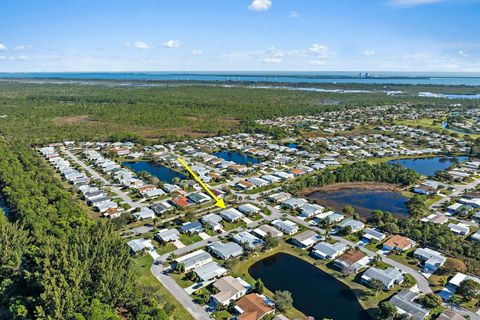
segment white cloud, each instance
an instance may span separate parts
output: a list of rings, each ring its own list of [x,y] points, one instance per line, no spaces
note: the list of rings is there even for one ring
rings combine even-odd
[[[311,62],[310,60],[310,64],[315,66],[319,66],[326,65],[327,63],[326,61],[322,60],[312,60]]]
[[[4,51],[8,49],[7,48],[4,44],[0,43],[0,51]]]
[[[178,48],[182,46],[182,43],[178,40],[170,40],[166,42],[162,45],[165,47],[168,48]]]
[[[26,61],[31,59],[27,56],[23,55],[19,55],[17,56],[11,56],[10,55],[9,60],[16,61]]]
[[[136,41],[133,45],[135,48],[144,50],[149,49],[155,48],[151,44],[141,41]],[[129,44],[127,44],[127,47],[129,47]]]
[[[270,0],[253,0],[253,1],[248,7],[249,10],[256,11],[264,11],[269,10],[272,4],[272,1]]]
[[[203,54],[203,51],[201,50],[192,50],[191,54],[195,56],[198,56]]]
[[[6,57],[4,56],[0,56],[0,60],[6,60]]]
[[[438,3],[444,2],[447,0],[390,0],[390,4],[394,6],[403,7],[409,7],[423,5],[433,4]]]
[[[367,50],[363,52],[364,56],[372,56],[376,55],[376,52],[373,50]]]
[[[27,51],[33,48],[32,47],[31,45],[19,45],[13,48],[14,51]]]
[[[295,10],[291,10],[289,13],[289,17],[292,18],[299,18],[300,16],[300,14]]]
[[[331,49],[327,46],[321,44],[315,43],[308,49],[309,53],[310,53],[317,56],[322,58],[326,58],[332,55],[333,53]]]
[[[263,59],[263,62],[271,64],[277,64],[283,62],[283,59],[275,57],[268,57]]]
[[[464,50],[460,49],[458,52],[458,56],[459,55],[463,57],[467,57],[468,55]]]

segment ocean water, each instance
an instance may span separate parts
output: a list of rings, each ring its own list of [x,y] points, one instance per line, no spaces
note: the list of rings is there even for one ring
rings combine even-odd
[[[89,72],[83,73],[75,72],[67,73],[0,73],[0,78],[27,79],[49,79],[72,80],[115,80],[138,81],[189,81],[224,82],[229,81],[234,82],[239,81],[256,83],[261,82],[288,83],[294,84],[303,83],[351,83],[374,84],[453,85],[480,86],[480,73],[420,73],[398,72],[373,72],[369,73],[349,72],[189,72]]]

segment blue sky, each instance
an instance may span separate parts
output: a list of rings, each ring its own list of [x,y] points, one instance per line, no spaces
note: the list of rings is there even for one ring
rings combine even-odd
[[[480,1],[472,0],[168,0],[2,0],[0,7],[0,72],[79,71],[311,71],[462,71],[480,72]]]

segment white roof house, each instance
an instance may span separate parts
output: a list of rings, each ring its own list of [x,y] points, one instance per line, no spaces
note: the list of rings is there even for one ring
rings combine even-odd
[[[291,221],[287,220],[273,220],[272,223],[273,226],[284,233],[290,235],[294,234],[299,231],[298,225]]]
[[[365,226],[365,224],[360,221],[349,218],[350,219],[346,219],[339,223],[338,226],[339,227],[343,229],[349,227],[351,227],[352,233],[355,233],[361,231]]]
[[[250,215],[259,213],[261,210],[261,209],[249,203],[245,204],[243,204],[238,207],[238,210],[243,213],[247,215]]]
[[[164,229],[155,234],[155,238],[162,242],[168,242],[175,241],[179,239],[180,233],[177,229]]]
[[[258,248],[263,246],[264,242],[260,239],[251,233],[247,231],[244,231],[234,235],[233,240],[237,243],[241,245],[246,245],[250,248],[254,250]]]
[[[276,228],[273,227],[265,224],[266,225],[262,225],[254,229],[252,232],[253,233],[263,239],[268,234],[269,234],[273,237],[278,238],[283,236],[283,232],[282,232]]]
[[[220,277],[228,272],[225,268],[221,267],[217,262],[213,261],[206,264],[195,269],[194,271],[200,279],[202,281],[207,281]]]
[[[376,279],[380,281],[384,284],[384,289],[388,290],[392,288],[395,284],[401,284],[404,280],[403,274],[400,270],[396,268],[390,267],[384,270],[376,267],[371,267],[362,275],[361,280],[364,283],[368,284],[372,279]]]
[[[334,259],[345,252],[348,248],[348,245],[344,244],[345,243],[338,242],[331,244],[327,242],[320,242],[313,247],[312,254],[317,257],[323,259]]]
[[[308,218],[309,217],[311,217],[320,213],[324,210],[324,207],[323,207],[319,205],[307,203],[301,207],[301,214],[300,216]]]
[[[228,209],[223,210],[220,212],[220,216],[225,220],[229,222],[234,222],[244,217],[242,213],[236,209],[232,208],[230,208]]]
[[[454,223],[450,223],[448,226],[450,230],[454,233],[458,235],[467,235],[469,232],[470,234],[470,229],[468,225],[463,223],[459,223],[455,224]]]
[[[237,243],[231,242],[224,243],[220,241],[218,241],[208,245],[208,249],[215,255],[221,259],[226,260],[233,257],[237,257],[243,254],[243,250]]]
[[[139,212],[134,213],[133,215],[139,220],[144,219],[148,219],[156,217],[154,211],[147,207],[142,207]]]
[[[208,263],[213,261],[213,259],[211,255],[207,252],[203,250],[198,250],[178,258],[175,261],[176,264],[181,263],[184,265],[185,269],[186,272],[204,265]]]
[[[478,241],[480,241],[480,229],[478,230],[471,236],[471,240]]]
[[[458,272],[453,278],[449,280],[449,284],[451,284],[457,287],[465,280],[472,280],[480,284],[480,278],[468,275]]]
[[[302,198],[290,198],[285,200],[281,203],[282,207],[292,209],[297,209],[303,206],[307,203],[308,203],[307,200],[306,200]]]
[[[143,250],[144,249],[148,249],[153,248],[153,243],[152,245],[151,240],[142,238],[140,239],[136,239],[132,240],[127,243],[128,245],[131,249],[132,253],[136,253]]]
[[[433,272],[444,264],[447,259],[447,258],[442,255],[441,253],[428,248],[420,248],[416,250],[415,249],[414,256],[418,258],[424,262],[424,267],[429,270]]]
[[[292,238],[292,242],[296,245],[302,249],[306,249],[312,246],[323,238],[320,236],[315,232],[311,230],[307,230],[297,235]]]
[[[386,236],[387,235],[377,230],[370,228],[365,228],[363,231],[363,237],[369,240],[382,241]]]
[[[240,278],[234,278],[231,276],[226,276],[214,282],[213,285],[219,292],[212,296],[213,300],[217,303],[221,304],[225,306],[229,304],[231,300],[237,300],[243,296],[247,293],[250,287],[247,283]]]

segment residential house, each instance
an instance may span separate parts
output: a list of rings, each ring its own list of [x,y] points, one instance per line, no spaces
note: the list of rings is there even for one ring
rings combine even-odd
[[[394,250],[397,251],[402,252],[406,251],[415,246],[415,242],[412,240],[406,237],[398,235],[393,235],[393,236],[383,243],[383,249],[390,251]]]
[[[222,276],[228,272],[225,268],[221,267],[217,262],[213,261],[206,264],[196,268],[194,271],[197,275],[201,281],[205,282]]]
[[[224,243],[220,241],[218,241],[208,245],[208,247],[209,251],[213,253],[214,255],[223,260],[227,260],[231,258],[237,257],[243,254],[243,249],[237,243],[231,242]]]
[[[367,266],[370,262],[370,258],[366,254],[359,250],[351,249],[339,257],[334,261],[334,265],[338,267],[342,272],[347,273],[357,273],[361,269]]]
[[[367,239],[370,241],[380,242],[382,241],[386,238],[386,234],[383,233],[375,229],[369,228],[365,228],[363,231],[363,238]]]
[[[301,207],[307,203],[308,203],[307,200],[306,200],[302,198],[289,198],[280,203],[283,208],[295,210]]]
[[[261,209],[251,204],[247,203],[248,204],[243,204],[238,207],[238,210],[244,214],[248,216],[257,214],[262,211],[261,210]]]
[[[133,214],[137,220],[153,219],[155,216],[155,215],[154,211],[147,207],[142,207],[140,210],[140,211],[133,213]]]
[[[226,276],[217,280],[213,283],[213,287],[217,289],[218,293],[214,294],[212,298],[215,303],[225,306],[229,305],[230,301],[237,300],[245,295],[248,291],[248,287],[245,286],[245,282],[240,278],[235,278],[231,276]]]
[[[153,245],[151,242],[151,240],[142,238],[140,239],[135,239],[128,242],[127,243],[128,246],[130,247],[132,255],[133,254],[135,254],[145,249],[149,250],[152,249],[153,249]]]
[[[223,230],[223,227],[221,223],[222,219],[223,218],[216,214],[211,213],[206,215],[201,218],[201,222],[205,225],[207,225],[213,229],[214,231],[219,232]]]
[[[273,237],[277,238],[281,238],[283,236],[283,232],[282,232],[276,228],[273,227],[265,224],[258,227],[253,230],[252,233],[263,239],[264,239],[267,234],[269,234]]]
[[[243,180],[238,182],[235,185],[235,187],[241,190],[250,190],[254,188],[255,186],[254,184],[248,181]]]
[[[348,245],[344,244],[345,243],[338,242],[331,244],[327,242],[320,242],[313,247],[312,254],[316,257],[317,257],[321,259],[334,259],[336,258],[348,250]]]
[[[255,293],[251,293],[242,297],[242,298],[237,301],[235,309],[240,314],[236,316],[236,319],[241,320],[260,320],[265,316],[269,314],[273,314],[275,310],[271,304],[267,303],[265,298]]]
[[[316,215],[320,213],[324,210],[324,207],[320,206],[321,205],[307,203],[301,207],[301,212],[300,217],[309,218]]]
[[[242,213],[236,209],[232,208],[230,208],[228,209],[223,210],[220,212],[220,216],[226,221],[232,223],[236,222],[236,221],[241,219],[244,217]]]
[[[177,229],[164,229],[155,234],[155,238],[161,242],[164,243],[169,242],[173,242],[179,240],[180,233],[179,232]]]
[[[198,250],[178,258],[174,261],[174,268],[177,264],[181,263],[184,265],[185,271],[186,272],[202,266],[207,264],[213,261],[213,259],[211,255],[207,252],[203,250]]]
[[[288,235],[292,235],[298,232],[299,228],[298,229],[298,225],[291,221],[287,220],[274,220],[270,223],[279,230]]]
[[[444,264],[447,259],[447,258],[442,255],[441,253],[428,248],[420,248],[416,250],[415,249],[414,256],[416,257],[422,261],[423,262],[424,268],[432,272],[436,271],[436,270]]]
[[[412,319],[417,320],[422,320],[426,318],[429,314],[429,310],[424,308],[419,304],[415,302],[419,294],[408,290],[403,290],[392,297],[389,302],[396,306],[397,309],[400,314],[405,314],[409,315]]]
[[[279,192],[281,193],[276,193],[268,196],[267,199],[269,201],[275,203],[280,203],[286,200],[291,197],[291,194],[284,192]]]
[[[437,319],[438,320],[467,320],[467,318],[466,318],[460,314],[452,310],[448,309],[444,311],[443,311]]]
[[[180,227],[181,232],[190,234],[203,232],[204,230],[203,226],[199,221],[196,221],[192,222],[188,222],[184,224]]]
[[[157,203],[151,205],[150,207],[155,213],[156,214],[160,216],[161,215],[173,209],[172,205],[165,201]]]
[[[351,232],[354,233],[361,231],[365,226],[365,224],[360,221],[349,218],[348,218],[339,223],[338,226],[339,228],[344,229],[349,227],[351,228]]]
[[[251,233],[247,231],[243,231],[233,236],[233,241],[234,241],[238,244],[243,246],[244,245],[248,246],[250,249],[255,250],[261,248],[264,244],[264,242],[260,239]]]
[[[205,194],[201,192],[193,192],[188,195],[188,198],[195,203],[198,204],[204,203],[210,201],[212,198]]]
[[[292,243],[302,249],[306,249],[309,248],[319,241],[321,241],[322,237],[315,232],[311,230],[307,230],[291,238]]]
[[[373,278],[382,282],[384,286],[384,290],[388,290],[392,289],[396,285],[401,284],[404,280],[402,272],[398,269],[393,267],[389,267],[386,269],[382,269],[375,267],[371,267],[366,271],[365,271],[361,278],[362,283],[368,284]]]
[[[470,233],[470,229],[468,225],[463,223],[459,223],[455,224],[454,223],[450,223],[448,226],[451,231],[456,234],[464,236]]]
[[[251,178],[247,178],[247,181],[251,183],[256,187],[261,187],[266,186],[270,183],[269,182],[260,178],[254,177],[249,177]]]

